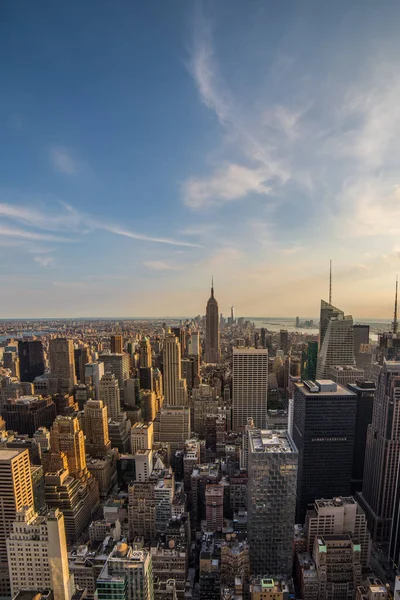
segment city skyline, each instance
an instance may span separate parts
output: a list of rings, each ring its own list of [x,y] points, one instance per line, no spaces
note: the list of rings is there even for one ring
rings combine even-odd
[[[252,3],[252,7],[237,1],[182,3],[175,0],[144,5],[96,3],[96,10],[74,1],[55,10],[51,3],[4,3],[0,28],[0,55],[4,57],[0,130],[3,144],[0,207],[2,302],[0,317],[46,316],[196,314],[204,312],[203,293],[213,272],[220,306],[227,315],[233,300],[241,314],[269,315],[317,314],[318,298],[328,298],[327,274],[330,257],[334,264],[333,302],[358,317],[388,318],[392,311],[392,287],[400,258],[396,224],[399,214],[400,121],[397,109],[400,45],[395,24],[400,18],[400,6],[385,0],[375,12],[363,4],[340,1],[331,6]]]

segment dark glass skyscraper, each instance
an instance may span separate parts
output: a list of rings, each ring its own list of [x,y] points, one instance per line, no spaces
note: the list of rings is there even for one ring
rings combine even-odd
[[[296,383],[294,394],[293,421],[293,439],[299,453],[297,491],[296,522],[303,523],[308,505],[316,499],[350,495],[356,415],[356,394],[330,381],[318,382]]]
[[[348,384],[348,388],[357,395],[357,409],[356,418],[355,437],[353,459],[352,482],[352,493],[362,490],[365,457],[366,443],[368,427],[372,421],[373,407],[376,388],[375,383],[368,381],[358,381],[354,384]]]
[[[218,303],[214,296],[214,289],[212,284],[211,291],[211,296],[207,303],[206,314],[206,329],[205,352],[205,363],[220,363],[220,343],[219,318]]]
[[[56,407],[50,396],[46,397],[32,396],[23,396],[17,399],[8,399],[4,405],[2,411],[3,417],[6,423],[7,429],[15,431],[21,434],[27,434],[32,437],[39,427],[44,426],[50,429],[56,416]]]
[[[20,379],[24,382],[33,382],[36,377],[42,375],[45,371],[43,346],[41,341],[37,340],[24,341],[20,340],[18,343],[18,350],[20,365]]]
[[[400,362],[385,362],[378,375],[376,394],[373,409],[372,421],[368,428],[366,446],[364,476],[362,493],[358,499],[366,514],[373,541],[389,542],[392,523],[392,518],[395,513],[398,519],[398,488],[400,445]],[[395,537],[399,536],[397,523]],[[395,554],[391,556],[397,562],[398,558]]]

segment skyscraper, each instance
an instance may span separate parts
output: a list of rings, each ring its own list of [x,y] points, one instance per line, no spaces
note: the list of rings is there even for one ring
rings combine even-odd
[[[139,368],[152,368],[152,351],[151,344],[149,338],[145,337],[139,342]]]
[[[84,410],[84,424],[85,444],[86,452],[90,455],[96,457],[103,457],[111,448],[111,444],[108,431],[108,419],[107,406],[105,406],[102,400],[88,400],[85,405]]]
[[[308,505],[318,498],[331,498],[337,496],[349,496],[351,491],[351,482],[356,412],[357,407],[355,394],[331,381],[295,383],[293,410],[293,438],[299,454],[297,493],[296,522],[303,523]]]
[[[104,373],[109,374],[114,374],[118,381],[120,391],[123,391],[124,387],[124,381],[129,378],[130,358],[128,354],[118,353],[114,353],[112,354],[103,354],[99,356],[99,360],[104,363]]]
[[[93,362],[85,364],[85,383],[93,386],[95,394],[95,398],[99,400],[99,388],[101,379],[104,374],[104,362]]]
[[[396,494],[398,483],[398,476],[400,452],[400,362],[385,362],[379,373],[371,423],[368,428],[366,446],[363,486],[359,500],[366,513],[373,541],[389,542],[393,514],[399,509],[396,505]],[[392,557],[397,564],[398,556],[393,555]]]
[[[70,340],[63,338],[50,339],[49,347],[50,355],[50,370],[52,375],[59,378],[59,391],[62,393],[69,393],[73,388],[76,383],[74,348],[72,340]]]
[[[179,340],[173,333],[167,333],[164,341],[163,358],[163,370],[164,392],[165,404],[169,406],[186,406],[188,401],[187,399],[186,382],[182,380],[181,365],[181,352]]]
[[[89,352],[89,348],[85,346],[74,349],[75,369],[76,377],[79,382],[85,383],[85,365],[91,362],[91,357]]]
[[[355,354],[359,352],[361,344],[369,344],[369,333],[370,329],[369,325],[359,324],[354,324],[353,328],[354,332],[354,350]]]
[[[18,351],[20,371],[20,379],[24,382],[33,382],[36,377],[42,375],[45,370],[43,346],[41,341],[37,340],[32,340],[28,341],[18,340]]]
[[[266,424],[267,408],[268,374],[268,349],[243,348],[245,347],[233,348],[232,408],[233,418],[233,428],[243,427],[247,425],[247,419],[252,418],[256,427],[265,428]]]
[[[320,332],[319,352],[317,366],[317,379],[328,379],[330,367],[338,365],[354,365],[355,361],[354,356],[354,341],[353,320],[351,316],[345,316],[343,312],[321,299]]]
[[[24,506],[33,507],[34,502],[29,454],[28,450],[16,450],[4,449],[0,446],[0,514],[2,515],[0,521],[0,596],[10,596],[10,580],[8,572],[8,561],[6,541],[12,530],[12,526],[18,512]]]
[[[318,342],[314,341],[307,342],[307,351],[305,355],[303,378],[304,379],[315,381],[316,377],[316,373],[318,356]]]
[[[166,442],[171,444],[171,454],[175,453],[179,449],[184,448],[186,440],[190,439],[190,433],[191,429],[190,412],[189,408],[183,407],[171,407],[164,404],[158,414],[154,422],[154,442]]]
[[[296,447],[288,433],[284,431],[270,431],[257,429],[249,431],[248,477],[248,538],[250,545],[250,553],[251,573],[259,575],[277,576],[279,575],[290,576],[292,567],[292,549],[294,533],[298,456]]]
[[[288,353],[289,349],[289,337],[288,330],[284,329],[280,329],[280,349],[286,354]]]
[[[123,339],[122,335],[111,335],[110,345],[111,353],[115,353],[122,354],[123,352]]]
[[[4,404],[2,410],[2,415],[6,422],[7,429],[31,436],[36,432],[39,427],[43,426],[50,428],[56,416],[56,407],[51,397],[29,396],[22,396],[16,399],[8,399]]]
[[[79,479],[86,471],[86,459],[84,434],[80,427],[79,422],[77,417],[63,416],[58,416],[54,422],[50,434],[50,444],[52,452],[60,454],[63,453],[67,456],[69,473]]]
[[[199,356],[200,354],[200,345],[199,332],[197,331],[192,331],[188,343],[188,352],[189,356]]]
[[[368,381],[358,381],[354,384],[348,384],[348,388],[357,395],[357,406],[355,436],[353,458],[352,481],[352,493],[362,490],[363,479],[365,462],[366,444],[368,428],[372,421],[374,400],[376,391],[375,383]]]
[[[67,547],[63,512],[58,509],[52,510],[45,516],[39,516],[32,507],[24,506],[17,514],[13,525],[13,529],[7,542],[8,558],[12,595],[17,594],[20,589],[33,591],[51,589],[55,600],[70,600],[73,589],[73,584],[69,573]]]
[[[213,532],[218,531],[222,531],[223,525],[223,511],[224,491],[224,487],[218,483],[219,484],[207,484],[205,493],[206,509],[206,523],[207,531]]]
[[[98,600],[110,600],[110,598],[117,598],[125,600],[153,600],[154,596],[153,584],[152,563],[151,556],[149,552],[145,550],[134,550],[124,542],[120,542],[115,546],[107,560],[97,580],[96,588]]]
[[[219,314],[218,303],[214,296],[214,291],[213,284],[212,282],[211,292],[211,296],[207,303],[206,312],[206,328],[205,351],[205,362],[213,364],[220,362],[220,344],[219,321]]]
[[[100,398],[104,403],[108,411],[108,417],[114,421],[118,421],[121,413],[120,392],[117,379],[114,374],[104,374],[100,382],[99,391]]]
[[[336,497],[332,499],[316,499],[312,507],[308,509],[305,524],[305,532],[307,540],[307,550],[311,555],[314,545],[315,537],[322,535],[337,535],[350,534],[354,542],[360,544],[361,548],[361,563],[364,568],[368,568],[371,549],[371,537],[368,529],[366,517],[364,512],[353,497]]]

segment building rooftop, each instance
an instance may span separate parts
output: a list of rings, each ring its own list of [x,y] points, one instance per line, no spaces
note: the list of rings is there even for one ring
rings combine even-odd
[[[371,381],[358,381],[358,380],[354,383],[349,383],[348,385],[349,389],[359,391],[371,390],[375,390],[376,386],[375,382]]]
[[[288,434],[285,430],[281,431],[277,430],[263,430],[257,429],[249,431],[249,450],[254,453],[288,453],[297,452],[295,447]]]
[[[348,505],[353,505],[357,504],[355,500],[352,496],[347,497],[337,497],[330,499],[319,499],[315,501],[315,505],[319,508],[332,507],[338,507]]]
[[[13,404],[22,405],[28,405],[33,404],[41,400],[43,400],[43,398],[37,395],[24,395],[26,396],[21,396],[13,401]]]
[[[153,424],[151,423],[138,422],[132,425],[132,430],[136,430],[133,432],[135,433],[139,430],[146,430]]]
[[[12,450],[8,449],[4,449],[0,446],[0,461],[10,461],[16,457],[24,451],[24,450],[20,449]]]
[[[388,371],[400,371],[400,361],[384,361],[384,365]]]
[[[308,382],[294,383],[295,387],[304,395],[308,397],[330,397],[334,396],[341,397],[345,396],[352,397],[356,396],[353,392],[346,388],[329,380],[319,380],[315,382]],[[331,385],[336,387],[335,391],[325,391],[318,388],[320,383],[326,384],[329,382]],[[400,362],[399,365],[400,370]]]
[[[252,592],[266,592],[268,591],[276,593],[288,592],[288,588],[286,582],[279,580],[266,577],[260,578],[258,577],[253,579],[250,588]]]

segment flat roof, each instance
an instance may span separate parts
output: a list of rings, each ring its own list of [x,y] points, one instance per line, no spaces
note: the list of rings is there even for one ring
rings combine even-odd
[[[11,460],[22,453],[23,452],[27,450],[25,449],[6,449],[0,448],[0,461],[9,461]]]
[[[263,430],[257,429],[249,432],[249,443],[251,452],[256,453],[287,453],[298,452],[292,443],[286,430]]]
[[[355,393],[349,390],[338,384],[337,385],[337,391],[321,391],[311,392],[303,382],[298,382],[300,383],[295,382],[295,387],[299,389],[305,396],[314,398],[319,397],[330,397],[335,396],[339,397],[341,396],[356,397]],[[317,380],[323,382],[328,380]],[[399,365],[400,370],[400,362]]]

